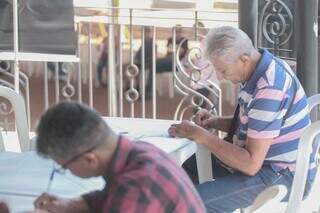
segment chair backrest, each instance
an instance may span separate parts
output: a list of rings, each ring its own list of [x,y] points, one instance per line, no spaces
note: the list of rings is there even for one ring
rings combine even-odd
[[[250,213],[254,212],[256,213],[265,212],[269,212],[272,207],[278,203],[286,196],[287,192],[287,188],[283,185],[275,185],[267,188],[258,195],[255,199],[254,203],[250,206],[242,210],[242,213]],[[279,211],[278,211],[274,209],[273,211],[274,213],[279,212],[283,209],[279,209]]]
[[[316,121],[310,125],[307,129],[305,129],[299,143],[296,164],[296,168],[290,195],[286,211],[286,213],[299,212],[302,202],[307,176],[308,174],[310,157],[309,157],[313,150],[313,142],[316,137],[320,132],[320,121]],[[319,145],[315,151],[319,153]]]
[[[11,103],[13,110],[15,114],[15,119],[16,127],[18,135],[21,151],[26,151],[30,150],[29,132],[29,128],[28,123],[26,111],[25,104],[23,97],[10,88],[6,87],[0,85],[0,97],[4,97],[6,99]],[[4,149],[4,145],[2,144],[0,147]],[[0,139],[0,144],[1,142],[3,143],[3,139],[2,141]]]
[[[319,108],[320,104],[320,94],[316,94],[312,96],[311,95],[308,99],[309,111],[310,113],[317,105]],[[320,160],[320,150],[319,152],[320,147],[318,146],[320,146],[320,142],[318,142],[316,149],[317,150],[319,150],[316,153],[316,159],[318,160],[318,164]],[[320,140],[320,138],[316,138],[318,139],[316,140]],[[320,135],[318,136],[319,137],[320,137]]]
[[[309,111],[311,111],[315,106],[320,104],[320,94],[316,94],[314,95],[309,97],[308,100],[309,107]]]

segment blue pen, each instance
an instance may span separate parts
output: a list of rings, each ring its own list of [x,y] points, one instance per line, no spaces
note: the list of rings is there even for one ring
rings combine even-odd
[[[54,177],[55,171],[55,169],[53,169],[50,176],[47,188],[46,192],[49,193],[51,188],[52,182]]]

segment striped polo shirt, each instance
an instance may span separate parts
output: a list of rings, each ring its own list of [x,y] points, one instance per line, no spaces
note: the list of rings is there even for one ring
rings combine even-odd
[[[264,139],[274,138],[263,164],[270,164],[274,170],[278,171],[288,167],[291,171],[295,171],[295,165],[297,154],[298,143],[303,131],[310,123],[310,119],[308,111],[308,107],[307,98],[303,89],[299,81],[288,64],[278,58],[274,57],[271,53],[266,50],[260,50],[261,58],[254,72],[247,82],[242,85],[238,96],[240,106],[239,121],[239,127],[235,138],[234,143],[240,146],[244,146],[246,142],[246,137],[257,139]],[[310,169],[315,168],[314,156],[310,156],[311,160]]]

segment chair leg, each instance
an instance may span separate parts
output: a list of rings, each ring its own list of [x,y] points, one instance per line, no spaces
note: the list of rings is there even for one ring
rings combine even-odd
[[[156,90],[159,96],[163,96],[163,88],[164,90],[162,79],[163,78],[162,74],[157,74],[156,77]]]
[[[1,126],[0,129],[0,153],[5,151],[4,140],[2,136],[1,130]]]
[[[174,90],[173,75],[171,71],[168,76],[169,80],[168,78],[169,83],[168,81],[169,85],[169,96],[171,99],[174,98]]]

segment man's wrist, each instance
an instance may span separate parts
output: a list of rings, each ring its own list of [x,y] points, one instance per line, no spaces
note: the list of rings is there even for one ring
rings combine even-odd
[[[218,123],[218,117],[212,117],[211,122],[210,128],[215,129],[217,129]]]
[[[199,144],[205,145],[210,138],[211,134],[209,131],[203,128],[198,128],[196,135],[194,139],[194,141],[195,141]]]
[[[89,207],[86,201],[81,197],[77,197],[79,198],[74,198],[70,199],[70,206],[69,204],[70,213],[72,212],[83,213],[88,213],[90,212]]]

